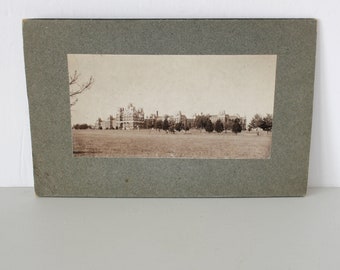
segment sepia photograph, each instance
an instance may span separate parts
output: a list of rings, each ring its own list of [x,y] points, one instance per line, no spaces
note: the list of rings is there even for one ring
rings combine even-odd
[[[54,20],[27,19],[23,25],[27,86],[32,134],[32,147],[34,163],[35,189],[38,196],[131,197],[164,197],[168,198],[302,196],[306,195],[313,105],[317,21],[313,19],[104,19]]]
[[[272,140],[274,102],[277,55],[113,55],[91,54],[67,54],[73,152],[74,157],[137,158],[180,158],[203,159],[270,159]]]

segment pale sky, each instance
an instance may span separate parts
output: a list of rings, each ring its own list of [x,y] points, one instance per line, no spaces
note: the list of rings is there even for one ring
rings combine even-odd
[[[69,74],[73,74],[75,70],[80,74],[79,83],[85,82],[93,75],[94,83],[91,89],[79,95],[77,104],[71,107],[72,124],[81,123],[93,124],[97,118],[107,119],[110,114],[115,117],[118,108],[125,107],[130,103],[139,108],[143,108],[146,116],[159,111],[160,115],[175,115],[179,110],[188,117],[192,117],[195,113],[216,114],[223,110],[230,115],[237,114],[247,117],[247,123],[257,113],[264,115],[268,113],[273,113],[275,85],[276,63],[277,55],[111,55],[69,54],[68,59]]]

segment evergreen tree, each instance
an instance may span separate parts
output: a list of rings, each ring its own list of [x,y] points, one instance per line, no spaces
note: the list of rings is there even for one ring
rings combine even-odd
[[[224,127],[222,121],[219,119],[218,119],[215,124],[214,128],[217,133],[221,133],[224,129]]]
[[[235,121],[232,127],[233,134],[234,132],[237,136],[237,133],[240,133],[242,130],[242,128],[240,124],[240,121],[237,117],[237,119],[235,119]]]
[[[157,120],[156,123],[155,128],[159,130],[162,129],[163,125],[163,121],[161,120]]]
[[[163,123],[163,130],[168,131],[169,127],[169,123],[167,119],[168,118],[166,118]]]
[[[214,130],[214,127],[212,122],[209,118],[206,123],[205,130],[210,133],[211,132]]]
[[[175,124],[175,128],[177,131],[181,131],[183,128],[183,123],[180,122]]]
[[[261,115],[257,114],[255,114],[248,126],[248,127],[252,129],[255,128],[253,129],[260,127],[263,123],[263,117],[262,119]]]
[[[260,126],[259,127],[263,129],[265,131],[267,131],[267,133],[272,130],[272,116],[271,114],[267,114],[267,116],[263,118],[263,120]]]

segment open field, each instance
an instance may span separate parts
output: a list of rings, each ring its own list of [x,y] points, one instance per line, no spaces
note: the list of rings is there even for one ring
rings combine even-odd
[[[235,159],[263,159],[270,158],[272,135],[264,132],[259,136],[254,132],[245,131],[237,135],[230,132],[221,134],[201,132],[197,130],[193,130],[188,133],[167,134],[165,131],[147,130],[72,130],[73,136],[73,152],[76,157],[142,157],[155,158],[159,157],[170,158],[174,157],[179,158],[211,158],[226,159],[230,158]]]

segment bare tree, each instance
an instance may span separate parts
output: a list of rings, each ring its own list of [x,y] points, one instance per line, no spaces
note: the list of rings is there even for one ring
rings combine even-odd
[[[80,83],[79,80],[79,78],[81,74],[76,71],[78,70],[75,70],[73,74],[74,75],[70,75],[69,80],[70,94],[70,98],[74,100],[70,102],[70,106],[74,106],[78,101],[77,95],[78,95],[91,88],[94,83],[94,79],[92,75],[89,80],[84,83]]]

